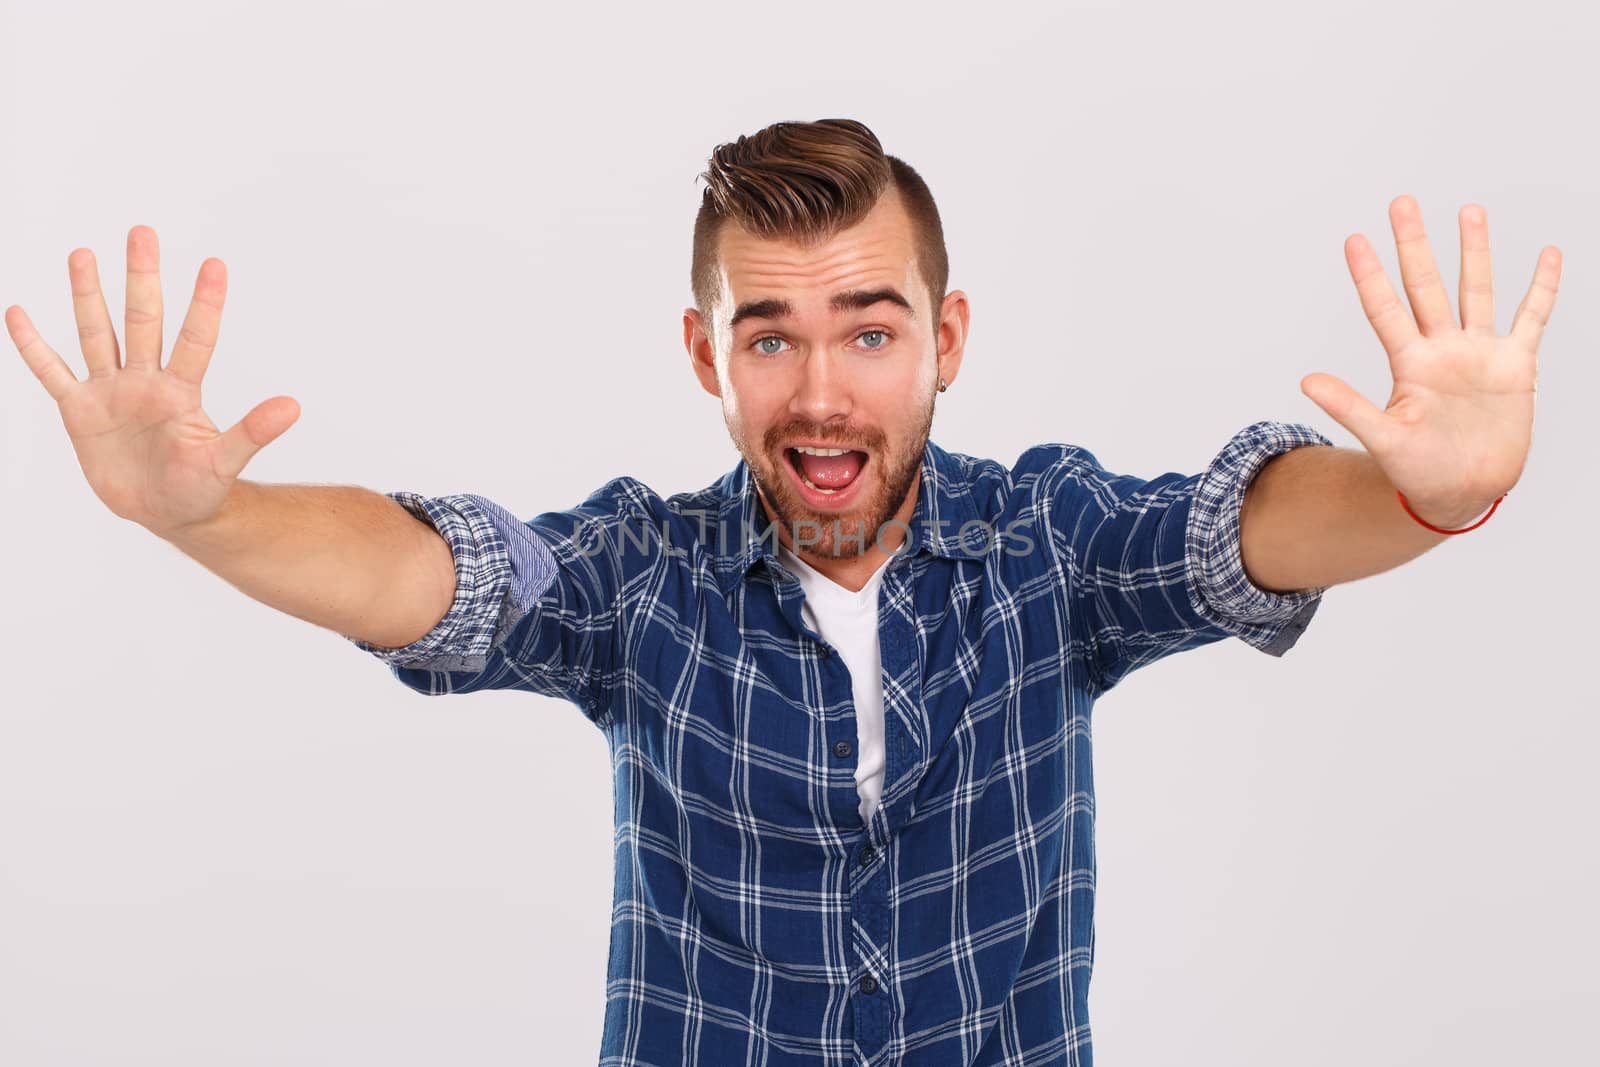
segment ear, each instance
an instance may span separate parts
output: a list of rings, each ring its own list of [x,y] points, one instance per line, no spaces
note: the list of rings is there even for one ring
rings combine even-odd
[[[714,347],[698,309],[691,307],[685,309],[683,319],[684,342],[693,369],[703,388],[712,395],[720,398],[721,392],[716,369]]]
[[[948,292],[942,303],[938,325],[937,346],[937,374],[945,380],[947,386],[955,381],[961,364],[970,321],[970,307],[966,294],[960,290]]]

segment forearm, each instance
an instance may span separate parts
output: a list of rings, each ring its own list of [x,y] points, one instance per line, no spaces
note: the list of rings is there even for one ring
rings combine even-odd
[[[1274,593],[1329,586],[1379,573],[1417,557],[1449,537],[1429,530],[1404,512],[1394,487],[1366,450],[1309,445],[1284,452],[1265,463],[1247,488],[1241,510],[1241,553],[1248,577],[1258,586]]]
[[[355,486],[256,483],[238,479],[221,511],[213,519],[164,538],[245,594],[283,612],[350,637],[386,647],[406,646],[431,630],[446,615],[454,596],[456,579],[452,549],[441,535],[388,496]]]

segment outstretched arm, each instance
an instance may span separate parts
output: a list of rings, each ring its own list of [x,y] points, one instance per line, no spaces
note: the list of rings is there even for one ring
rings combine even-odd
[[[1505,336],[1495,334],[1490,253],[1485,212],[1474,204],[1461,209],[1460,326],[1456,324],[1414,199],[1404,195],[1393,200],[1389,211],[1411,313],[1401,304],[1369,242],[1359,233],[1345,240],[1346,258],[1363,307],[1389,357],[1394,386],[1386,408],[1381,411],[1344,382],[1323,372],[1306,376],[1301,390],[1358,439],[1366,451],[1323,446],[1294,449],[1267,462],[1247,489],[1241,512],[1241,553],[1251,580],[1263,589],[1282,591],[1333,585],[1388,570],[1447,540],[1407,515],[1398,493],[1418,517],[1447,530],[1469,525],[1519,480],[1531,443],[1536,387],[1536,351],[1556,296],[1562,261],[1560,249],[1549,245],[1540,252],[1532,282]]]
[[[70,287],[87,377],[83,379],[44,341],[20,306],[6,309],[5,326],[27,365],[55,402],[86,478],[96,495],[114,514],[145,527],[256,600],[341,634],[402,646],[432,632],[458,597],[453,549],[434,526],[411,513],[397,500],[361,487],[334,485],[268,485],[239,477],[246,464],[299,418],[298,403],[285,395],[264,400],[224,433],[201,407],[201,389],[217,344],[228,279],[225,264],[212,257],[202,263],[186,317],[163,367],[163,307],[157,234],[148,226],[134,226],[128,236],[124,359],[106,304],[94,255],[84,248],[67,256]]]

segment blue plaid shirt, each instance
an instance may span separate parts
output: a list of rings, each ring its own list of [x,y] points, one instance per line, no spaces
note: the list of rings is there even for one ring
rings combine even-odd
[[[911,532],[886,569],[879,602],[886,765],[881,804],[863,825],[854,773],[857,743],[851,679],[840,657],[802,620],[800,583],[776,558],[770,527],[743,462],[707,488],[663,498],[633,477],[610,480],[575,508],[521,520],[483,496],[388,494],[449,540],[459,583],[449,614],[414,644],[391,651],[358,641],[408,687],[429,695],[513,688],[569,699],[608,737],[614,780],[617,858],[600,1067],[847,1065],[1093,1065],[1087,999],[1094,952],[1095,846],[1090,712],[1095,700],[1138,666],[1233,635],[1276,657],[1292,646],[1318,607],[1323,588],[1272,594],[1247,580],[1239,550],[1239,506],[1250,479],[1273,454],[1330,440],[1304,425],[1261,420],[1236,434],[1200,475],[1163,474],[1148,480],[1106,472],[1085,448],[1051,442],[1026,449],[1012,467],[926,445]]]

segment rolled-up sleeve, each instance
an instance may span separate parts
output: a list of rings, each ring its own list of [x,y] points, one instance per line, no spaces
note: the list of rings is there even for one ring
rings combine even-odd
[[[663,509],[659,496],[634,478],[613,478],[572,509],[545,512],[525,521],[485,498],[472,493],[430,498],[402,492],[387,494],[437,529],[452,548],[458,587],[448,612],[429,633],[403,648],[385,649],[357,640],[356,646],[385,662],[399,682],[424,695],[467,693],[488,689],[517,689],[565,699],[577,705],[597,726],[608,727],[610,696],[627,674],[620,664],[624,635],[623,599],[629,577],[650,571],[667,560],[665,539],[651,535],[649,517]],[[633,538],[633,523],[641,523],[639,542]]]
[[[1241,551],[1241,509],[1245,491],[1259,470],[1273,457],[1301,446],[1334,444],[1324,434],[1302,424],[1263,419],[1238,432],[1213,459],[1197,483],[1186,526],[1185,537],[1192,606],[1198,615],[1270,655],[1281,656],[1296,643],[1320,604],[1325,587],[1276,593],[1255,585],[1245,572]]]
[[[1237,432],[1200,474],[1164,473],[1148,479],[1108,472],[1090,451],[1074,446],[1065,450],[1050,476],[1052,520],[1065,547],[1066,573],[1078,627],[1082,634],[1090,680],[1102,691],[1109,690],[1132,671],[1178,652],[1233,636],[1278,657],[1294,644],[1319,605],[1322,588],[1277,594],[1253,585],[1244,571],[1240,545],[1240,515],[1244,493],[1257,471],[1272,457],[1291,448],[1332,442],[1308,426],[1264,419]]]
[[[445,616],[426,634],[405,647],[387,648],[349,637],[356,646],[392,666],[435,671],[477,672],[486,667],[490,652],[501,645],[557,576],[557,564],[548,546],[512,513],[487,498],[472,493],[427,498],[414,492],[398,491],[386,493],[413,515],[433,526],[452,548],[457,580],[454,599]]]

